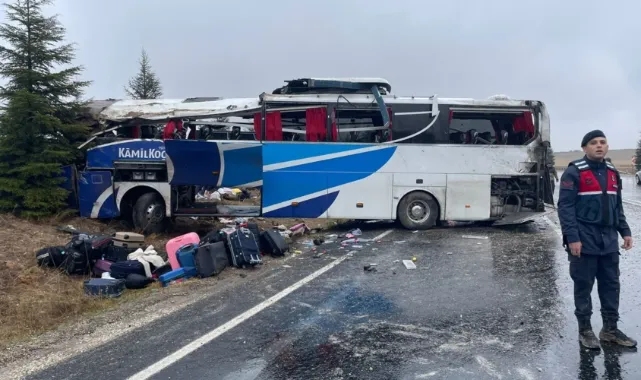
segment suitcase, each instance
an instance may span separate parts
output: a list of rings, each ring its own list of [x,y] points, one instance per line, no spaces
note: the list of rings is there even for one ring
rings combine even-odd
[[[271,254],[273,256],[284,256],[287,251],[289,250],[289,246],[282,235],[278,231],[272,230],[264,230],[260,237],[261,243],[261,251],[267,253]]]
[[[134,251],[124,247],[115,246],[114,243],[105,248],[102,259],[107,260],[112,262],[116,262],[127,261],[128,254]]]
[[[223,235],[220,230],[216,230],[208,233],[201,239],[199,244],[202,245],[223,241]]]
[[[176,256],[180,265],[180,267],[184,268],[195,267],[195,254],[197,249],[197,245],[192,243],[193,244],[188,244],[178,249]]]
[[[183,279],[186,273],[184,268],[179,268],[166,273],[160,275],[158,279],[162,286],[165,287],[171,283],[171,282],[176,281]]]
[[[195,264],[199,277],[203,278],[218,275],[229,265],[229,261],[226,248],[224,242],[217,242],[213,243],[205,244],[197,248],[195,256]]]
[[[103,297],[112,298],[119,297],[124,292],[125,288],[125,281],[120,279],[112,279],[92,278],[92,279],[84,281],[84,291],[86,295]]]
[[[190,243],[197,244],[200,242],[200,238],[197,233],[191,232],[186,234],[176,237],[170,240],[166,244],[166,250],[167,254],[172,270],[179,269],[180,267],[176,254],[179,248],[185,245]]]
[[[254,266],[262,263],[262,259],[260,257],[259,250],[252,232],[248,229],[241,226],[240,228],[226,235],[227,245],[231,259],[231,263],[236,267],[241,268],[248,266]]]
[[[129,260],[113,263],[110,268],[110,274],[112,278],[119,279],[125,279],[129,274],[134,273],[146,276],[145,270],[143,264],[137,260]]]
[[[115,232],[112,236],[114,246],[126,248],[134,250],[140,248],[145,248],[144,236],[140,234],[129,232]]]
[[[250,230],[254,236],[256,241],[256,243],[259,249],[259,252],[263,252],[262,251],[260,244],[260,237],[261,233],[260,228],[257,223],[252,222],[250,223],[246,223],[246,228]]]
[[[109,272],[110,272],[111,266],[113,262],[106,260],[101,259],[96,261],[93,267],[93,272],[97,277],[101,277],[102,273]]]

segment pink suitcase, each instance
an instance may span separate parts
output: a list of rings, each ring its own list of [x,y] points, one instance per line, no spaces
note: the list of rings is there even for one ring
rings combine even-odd
[[[179,249],[183,246],[190,244],[199,244],[200,238],[197,233],[193,232],[183,235],[179,236],[170,240],[166,244],[166,250],[169,262],[173,271],[181,267],[178,261],[176,254]]]

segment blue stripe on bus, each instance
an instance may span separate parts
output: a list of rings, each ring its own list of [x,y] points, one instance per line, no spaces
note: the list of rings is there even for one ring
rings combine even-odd
[[[263,216],[268,217],[303,218],[318,218],[325,212],[326,212],[338,196],[339,190],[331,193],[322,195],[314,198],[299,202],[296,207],[290,205],[264,213]]]
[[[395,151],[395,146],[387,148],[306,164],[270,171],[263,173],[263,207],[267,207],[284,202],[363,179],[376,172],[387,163]]]
[[[329,143],[263,143],[263,165],[269,165],[331,154],[340,153],[373,146],[376,144],[351,144]]]

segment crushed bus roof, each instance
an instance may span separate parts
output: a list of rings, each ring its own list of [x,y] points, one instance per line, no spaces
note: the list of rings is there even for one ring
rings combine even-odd
[[[95,111],[99,110],[98,120],[109,123],[120,123],[137,120],[163,122],[173,118],[194,119],[206,119],[233,116],[248,116],[260,110],[264,102],[280,103],[289,106],[296,106],[296,103],[302,104],[334,103],[344,101],[354,103],[377,103],[376,97],[371,93],[354,92],[341,93],[341,89],[351,90],[373,86],[391,91],[391,84],[383,78],[355,78],[303,78],[287,80],[284,89],[293,84],[292,89],[303,89],[286,93],[263,93],[259,96],[247,98],[234,98],[202,97],[174,99],[128,100],[110,100],[99,105]],[[528,106],[527,102],[538,102],[534,100],[514,100],[504,95],[494,95],[485,99],[463,98],[438,98],[438,103],[459,106],[484,107],[521,107]],[[382,94],[378,99],[387,104],[432,104],[437,96],[400,96],[389,94]],[[313,94],[315,86],[328,90]],[[337,94],[331,90],[335,88],[340,95],[341,100],[337,100]],[[306,88],[312,89],[307,93]]]
[[[101,111],[99,115],[100,120],[112,122],[122,122],[137,119],[151,121],[161,121],[173,118],[190,118],[194,117],[207,118],[232,115],[236,113],[241,113],[260,109],[259,98],[236,98],[212,100],[195,101],[193,97],[186,99],[165,99],[143,100],[124,100],[116,102]]]

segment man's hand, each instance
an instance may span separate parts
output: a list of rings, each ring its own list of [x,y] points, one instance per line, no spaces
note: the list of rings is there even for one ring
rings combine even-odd
[[[570,253],[574,256],[580,257],[581,250],[582,246],[581,242],[577,242],[573,243],[569,243]]]
[[[633,244],[633,240],[631,236],[626,236],[624,237],[623,238],[624,242],[622,246],[621,247],[626,250],[628,250],[632,248]]]

